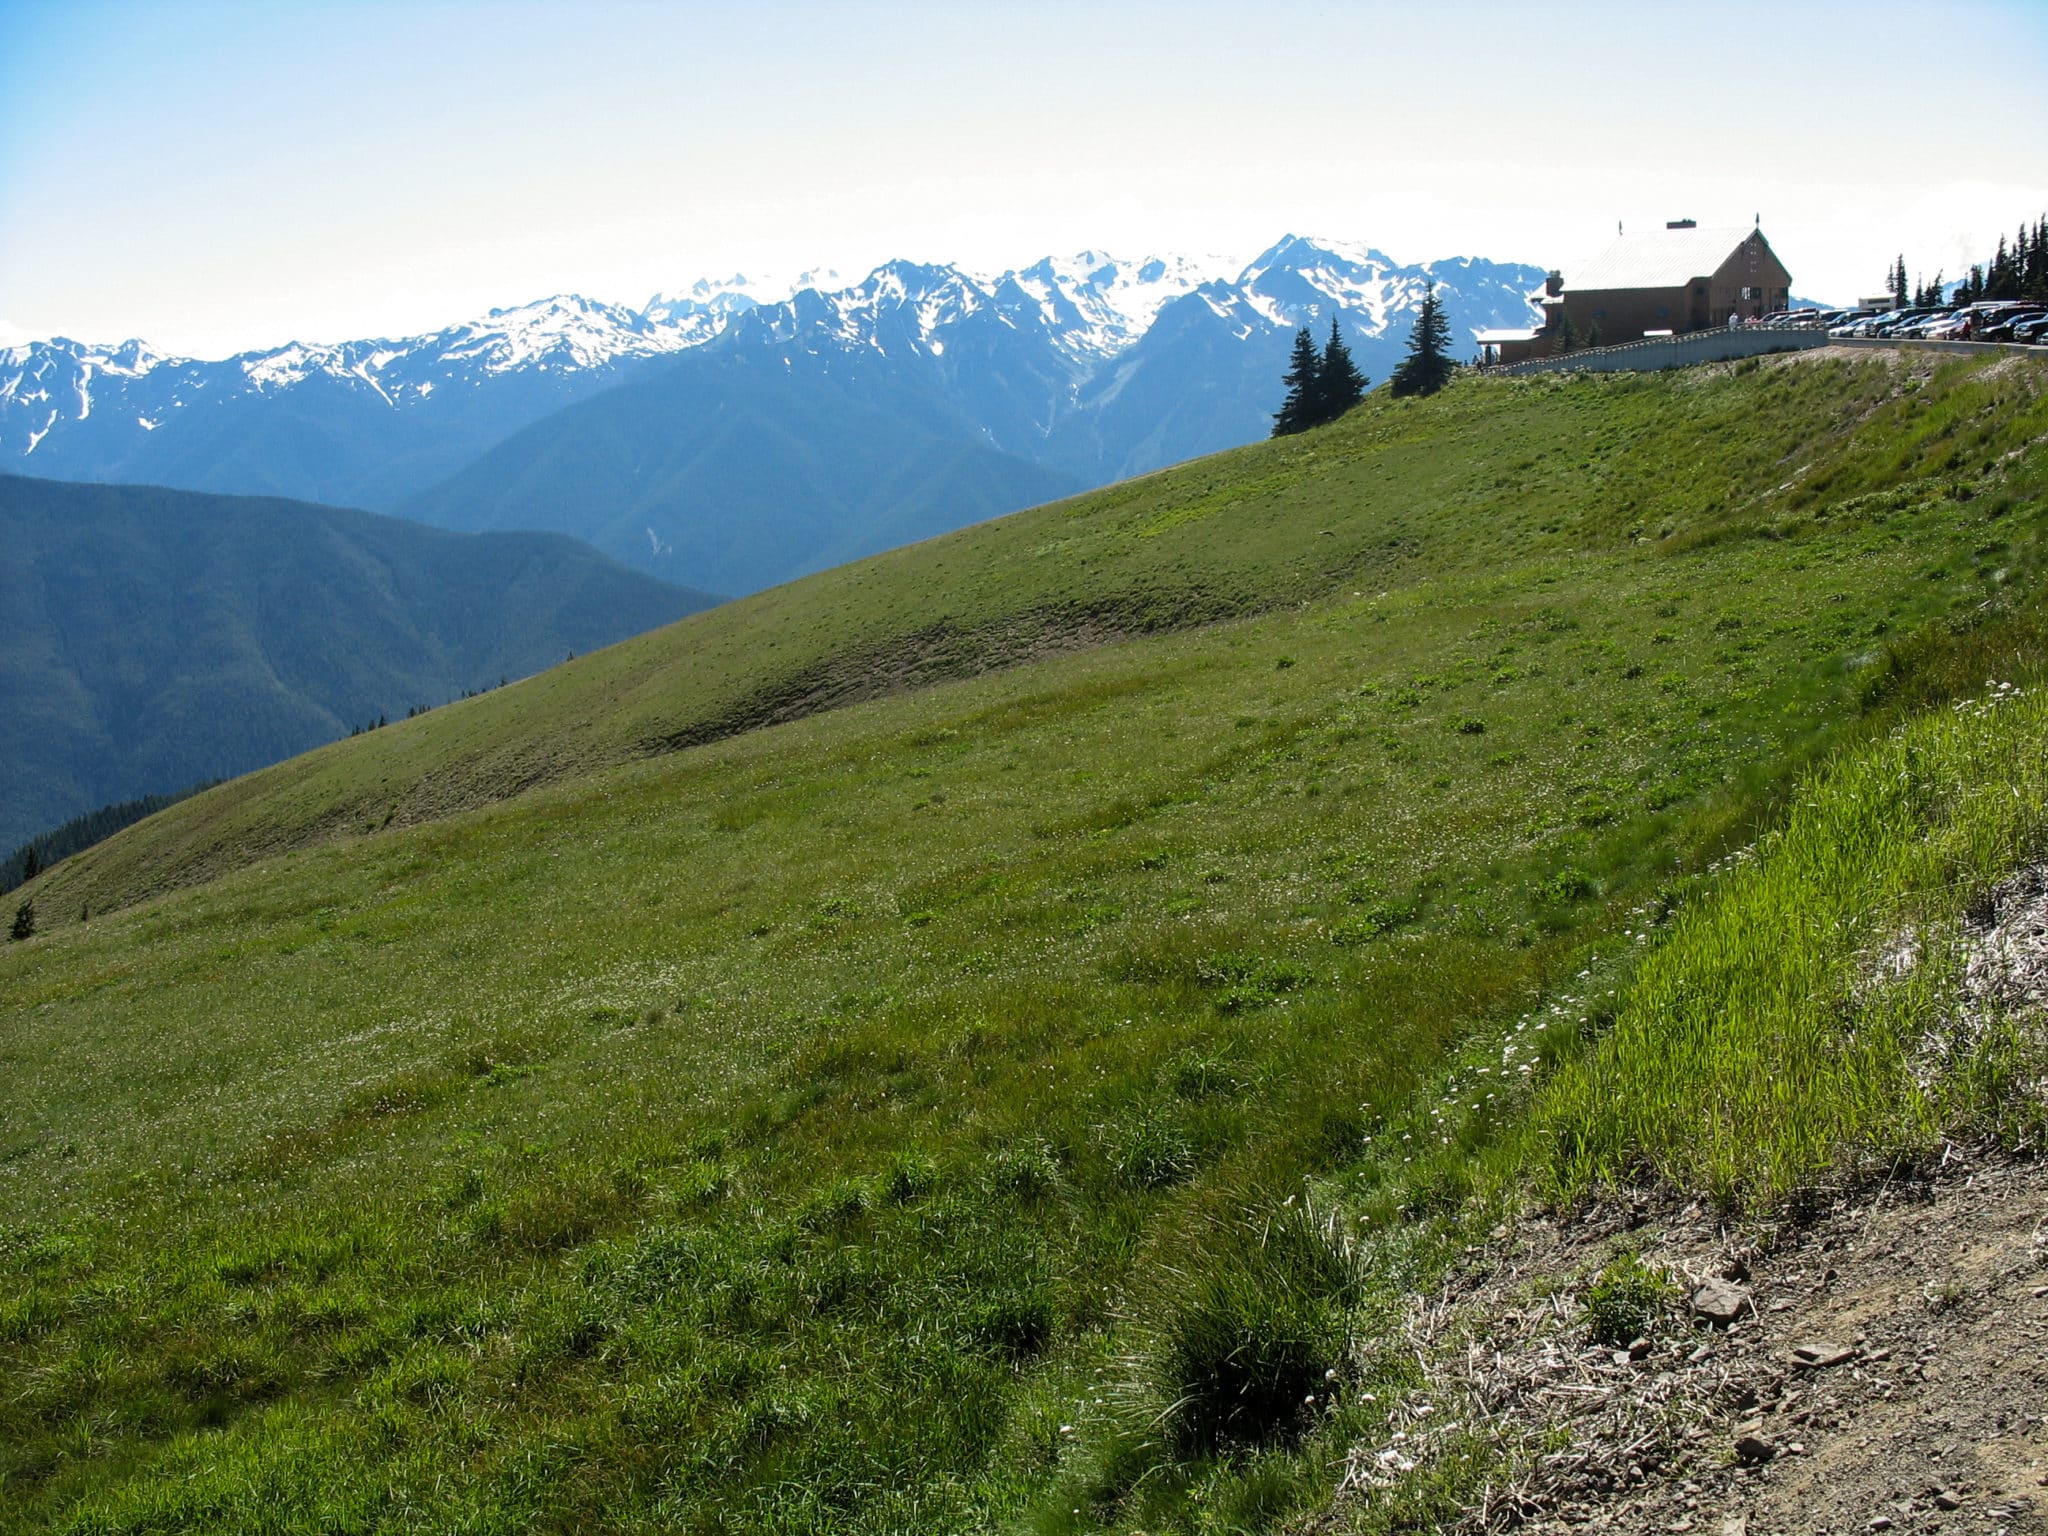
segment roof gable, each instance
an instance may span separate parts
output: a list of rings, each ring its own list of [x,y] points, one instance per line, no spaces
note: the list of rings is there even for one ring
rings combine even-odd
[[[1567,290],[1663,289],[1681,287],[1695,279],[1712,277],[1753,232],[1750,228],[1667,228],[1622,235],[1601,255],[1566,277]]]

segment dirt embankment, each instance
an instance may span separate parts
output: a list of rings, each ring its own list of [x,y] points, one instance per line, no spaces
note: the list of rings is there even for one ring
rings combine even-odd
[[[1498,1235],[1452,1291],[1415,1302],[1405,1340],[1425,1364],[1429,1384],[1394,1407],[1388,1438],[1353,1452],[1335,1524],[1474,1432],[1516,1449],[1517,1472],[1487,1487],[1457,1532],[1700,1532],[1704,1536],[1815,1536],[1880,1531],[2048,1534],[2048,1166],[2006,1162],[1969,1166],[1957,1158],[1932,1181],[1885,1188],[1768,1247],[1714,1223],[1699,1210],[1613,1212],[1565,1225],[1538,1219]],[[1584,1287],[1623,1252],[1678,1282],[1648,1335],[1621,1346],[1593,1342],[1585,1320]]]

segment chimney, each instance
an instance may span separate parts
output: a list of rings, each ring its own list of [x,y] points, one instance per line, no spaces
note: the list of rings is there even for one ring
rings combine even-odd
[[[1676,220],[1667,221],[1666,228],[1672,230],[1697,228],[1696,220],[1688,218]]]
[[[1552,270],[1546,275],[1545,290],[1547,296],[1554,297],[1559,296],[1563,290],[1563,278],[1560,270]]]

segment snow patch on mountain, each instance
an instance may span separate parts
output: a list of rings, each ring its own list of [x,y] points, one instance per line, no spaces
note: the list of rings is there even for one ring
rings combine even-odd
[[[1054,332],[1061,349],[1080,357],[1107,359],[1142,337],[1166,304],[1209,282],[1229,275],[1235,265],[1216,257],[1151,257],[1136,261],[1120,260],[1101,252],[1086,251],[1067,258],[1046,257],[1029,267],[1005,273],[991,285],[997,292],[1006,281],[1037,304],[1042,323]]]

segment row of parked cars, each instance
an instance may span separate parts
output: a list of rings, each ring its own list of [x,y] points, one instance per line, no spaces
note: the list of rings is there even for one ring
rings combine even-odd
[[[1899,308],[1880,313],[1869,310],[1806,311],[1803,323],[1824,326],[1833,338],[1912,338],[1939,340],[2011,341],[2048,346],[2048,305],[2038,301],[1992,300],[1964,306],[1924,306]]]

